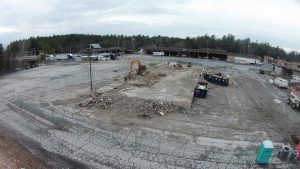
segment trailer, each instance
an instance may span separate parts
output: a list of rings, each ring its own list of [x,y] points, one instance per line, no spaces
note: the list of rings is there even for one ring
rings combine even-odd
[[[153,52],[153,56],[164,56],[166,54],[163,52]]]
[[[55,56],[55,60],[70,60],[74,59],[74,58],[73,54],[56,54]]]

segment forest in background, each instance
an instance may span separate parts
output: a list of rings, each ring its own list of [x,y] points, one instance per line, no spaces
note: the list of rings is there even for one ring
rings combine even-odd
[[[68,53],[77,53],[82,49],[87,48],[90,43],[98,43],[103,47],[122,47],[136,51],[142,48],[151,47],[165,47],[186,48],[193,49],[204,48],[221,49],[233,53],[237,53],[261,56],[270,56],[274,58],[278,58],[285,59],[289,61],[300,61],[300,53],[295,51],[291,52],[287,52],[282,48],[278,46],[273,46],[266,42],[252,42],[249,38],[243,39],[238,39],[232,34],[225,35],[219,39],[214,35],[206,35],[194,37],[188,37],[184,38],[161,36],[152,36],[138,35],[134,36],[116,35],[99,35],[77,34],[70,34],[66,35],[56,35],[45,37],[31,37],[27,39],[18,40],[12,42],[4,49],[2,44],[0,44],[0,72],[5,72],[11,69],[13,61],[16,56],[25,54],[30,55],[38,54],[41,52],[49,54]]]

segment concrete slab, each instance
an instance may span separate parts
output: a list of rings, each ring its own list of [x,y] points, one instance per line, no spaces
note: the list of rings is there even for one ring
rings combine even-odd
[[[198,82],[198,78],[200,74],[200,67],[196,67],[188,68],[184,67],[183,69],[173,69],[169,68],[165,65],[162,65],[167,67],[159,70],[167,75],[165,77],[161,78],[157,84],[156,82],[153,86],[147,87],[134,87],[128,90],[121,92],[125,95],[131,97],[136,97],[145,99],[158,100],[171,103],[175,105],[185,107],[183,108],[189,109],[191,106],[193,100],[193,96],[194,88]]]

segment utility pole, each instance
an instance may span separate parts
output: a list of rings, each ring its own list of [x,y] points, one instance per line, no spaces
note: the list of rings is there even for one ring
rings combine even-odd
[[[208,53],[208,37],[207,40],[207,59],[209,54]]]
[[[117,36],[118,40],[118,47],[120,47],[120,44],[119,35]]]
[[[132,49],[134,52],[135,48],[135,39],[136,38],[132,37]]]
[[[250,44],[248,44],[248,55],[250,55]]]
[[[90,96],[92,96],[93,87],[92,82],[92,64],[91,66],[92,61],[91,54],[91,49],[88,49],[89,62],[90,66],[89,64],[90,68],[89,70],[90,76]]]
[[[159,41],[160,39],[159,46],[161,49],[161,42],[162,44],[161,40],[161,36],[160,38]]]

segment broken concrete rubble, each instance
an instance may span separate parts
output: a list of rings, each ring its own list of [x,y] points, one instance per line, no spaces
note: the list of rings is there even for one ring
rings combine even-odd
[[[136,113],[138,117],[150,117],[154,115],[157,115],[164,116],[169,113],[178,112],[176,113],[181,113],[185,110],[182,107],[173,105],[173,104],[165,102],[152,100],[148,100],[139,98],[129,97],[120,94],[109,92],[108,93],[102,94],[97,94],[90,100],[90,104],[94,105],[103,109],[107,109],[114,110],[119,109],[123,111],[127,110],[128,111],[132,111]]]

